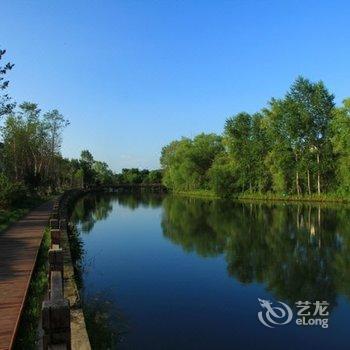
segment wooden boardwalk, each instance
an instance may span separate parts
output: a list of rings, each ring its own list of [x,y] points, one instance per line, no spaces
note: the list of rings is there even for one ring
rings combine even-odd
[[[32,211],[25,217],[13,225],[7,230],[0,233],[0,350],[7,350],[12,348],[17,330],[30,281],[33,270],[35,266],[36,259],[43,235],[44,229],[48,223],[49,218],[52,207],[52,203],[46,203]]]

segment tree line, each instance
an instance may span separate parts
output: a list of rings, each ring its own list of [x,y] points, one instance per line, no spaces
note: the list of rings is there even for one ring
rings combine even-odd
[[[161,170],[155,170],[123,169],[121,173],[116,173],[111,170],[107,163],[94,159],[93,155],[87,150],[82,151],[79,159],[66,159],[61,154],[62,132],[69,125],[69,121],[56,109],[44,113],[36,103],[28,102],[17,104],[7,95],[8,82],[7,75],[14,65],[10,62],[2,64],[6,51],[0,49],[0,181],[0,207],[10,207],[18,204],[27,198],[37,196],[44,196],[71,188],[92,188],[102,186],[121,184],[161,183]]]
[[[166,186],[176,191],[210,190],[223,197],[245,194],[254,194],[295,195],[300,196],[333,193],[343,196],[350,194],[350,99],[346,99],[341,106],[337,107],[334,101],[334,95],[329,92],[322,81],[313,82],[303,77],[298,77],[282,99],[272,98],[262,110],[253,114],[242,112],[226,119],[223,135],[201,133],[193,138],[183,138],[172,142],[163,148],[160,161],[163,171],[163,181]]]

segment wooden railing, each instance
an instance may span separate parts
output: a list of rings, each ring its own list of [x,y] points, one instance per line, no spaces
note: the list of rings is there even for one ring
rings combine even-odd
[[[43,302],[42,307],[42,327],[44,332],[43,341],[43,346],[44,350],[51,349],[64,349],[71,350],[70,302],[64,296],[64,256],[61,243],[62,232],[67,231],[67,197],[64,195],[54,202],[50,223],[51,246],[49,250],[48,258],[49,262],[49,292],[48,299]]]

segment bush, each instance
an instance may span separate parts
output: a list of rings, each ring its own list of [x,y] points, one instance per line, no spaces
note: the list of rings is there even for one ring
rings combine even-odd
[[[237,183],[236,170],[234,164],[228,160],[225,156],[221,156],[216,158],[212,166],[209,170],[208,173],[210,181],[210,189],[214,191],[216,195],[223,197],[228,197],[232,195],[239,190],[235,186],[236,181]]]
[[[13,182],[8,179],[4,174],[0,174],[0,207],[4,208],[8,208],[15,205],[19,204],[26,196],[26,190],[24,185],[20,182]]]

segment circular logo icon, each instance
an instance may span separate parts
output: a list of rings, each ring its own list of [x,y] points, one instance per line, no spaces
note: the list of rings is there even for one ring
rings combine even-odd
[[[291,322],[293,315],[291,308],[286,304],[280,301],[278,301],[279,306],[273,306],[273,303],[271,301],[258,298],[261,307],[265,310],[258,312],[258,318],[261,323],[265,326],[269,328],[273,328],[277,325],[278,326],[287,324]]]

